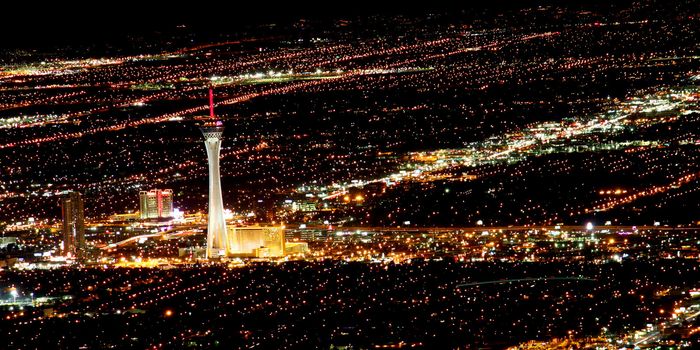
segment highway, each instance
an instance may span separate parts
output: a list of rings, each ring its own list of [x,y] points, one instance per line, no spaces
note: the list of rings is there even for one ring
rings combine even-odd
[[[287,225],[286,230],[321,231],[336,231],[355,232],[359,231],[384,233],[389,232],[422,233],[436,234],[443,233],[451,233],[461,231],[465,232],[502,231],[528,231],[532,230],[549,231],[577,231],[582,232],[587,231],[586,226],[572,225],[540,226],[474,226],[452,227],[378,227],[356,226],[315,225],[302,228],[296,225]],[[195,234],[191,231],[171,233],[177,231],[190,230],[196,228],[204,228],[206,224],[189,224],[187,225],[177,226],[166,231],[156,233],[139,235],[135,236],[101,247],[101,249],[106,250],[136,242],[142,239],[158,238],[167,239],[171,237]],[[607,231],[614,232],[655,231],[700,231],[700,227],[676,227],[654,226],[600,226],[589,231],[594,232]]]
[[[286,224],[286,229],[313,230],[354,231],[385,232],[427,232],[431,233],[444,232],[467,231],[481,232],[484,231],[520,231],[539,230],[544,231],[587,231],[586,225],[560,225],[538,226],[533,225],[517,226],[482,226],[438,227],[415,227],[411,226],[405,227],[401,226],[389,227],[348,226],[324,225],[308,225],[304,228],[298,228],[298,226]],[[700,227],[682,227],[648,226],[597,226],[590,232],[599,232],[605,230],[613,232],[651,231],[700,231]]]
[[[168,239],[172,237],[177,237],[191,235],[198,233],[191,230],[198,227],[202,228],[206,226],[202,224],[188,224],[169,229],[161,232],[156,233],[139,235],[130,237],[121,241],[109,244],[100,248],[100,249],[105,250],[111,249],[125,245],[134,243],[142,239],[158,238],[163,239]]]
[[[659,330],[655,330],[654,332],[643,338],[633,343],[635,346],[648,343],[654,342],[660,340],[661,333]],[[677,318],[671,325],[677,325],[685,321],[690,321],[700,316],[700,311],[698,311],[684,318]]]
[[[548,281],[587,281],[594,282],[598,280],[589,278],[581,277],[538,277],[536,278],[529,278],[509,279],[495,280],[475,282],[470,283],[460,284],[456,286],[457,288],[462,287],[475,286],[492,284],[509,283],[527,282]]]

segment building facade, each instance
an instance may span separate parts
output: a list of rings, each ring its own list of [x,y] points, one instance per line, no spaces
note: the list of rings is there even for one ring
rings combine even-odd
[[[236,255],[262,257],[280,257],[285,255],[285,235],[284,228],[272,226],[247,226],[243,227],[229,227],[227,236],[229,249],[228,255]]]
[[[146,219],[169,218],[173,216],[173,193],[171,189],[154,189],[149,191],[142,191],[139,193],[139,197],[140,219]]]
[[[63,239],[61,253],[66,256],[78,257],[82,257],[86,246],[85,239],[84,206],[82,196],[79,192],[71,191],[66,191],[61,198],[62,218],[62,229]]]

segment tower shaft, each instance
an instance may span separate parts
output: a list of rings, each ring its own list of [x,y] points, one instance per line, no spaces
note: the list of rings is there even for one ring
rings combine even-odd
[[[207,258],[219,256],[228,252],[226,233],[226,228],[221,187],[219,165],[221,142],[221,138],[223,131],[223,126],[217,125],[205,125],[201,129],[205,139],[205,145],[208,158],[209,180],[209,196],[208,217],[207,240]]]

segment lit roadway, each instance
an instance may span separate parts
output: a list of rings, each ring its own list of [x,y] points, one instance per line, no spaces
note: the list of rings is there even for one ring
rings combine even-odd
[[[107,250],[121,246],[134,243],[142,239],[146,239],[153,238],[157,237],[163,239],[168,239],[172,237],[186,236],[198,233],[190,230],[194,228],[201,228],[206,226],[203,224],[190,224],[180,226],[156,233],[133,236],[118,242],[112,243],[100,248],[100,249]],[[182,232],[171,233],[175,231],[180,231]]]
[[[570,225],[548,226],[476,226],[454,227],[370,227],[361,226],[351,227],[329,225],[324,225],[308,226],[301,228],[295,225],[294,226],[286,225],[286,230],[291,230],[350,231],[387,232],[432,233],[446,233],[458,231],[527,231],[531,230],[554,231],[577,231],[581,232],[585,231],[596,232],[607,231],[614,232],[649,231],[700,231],[700,227],[677,227],[655,226],[601,226],[591,230],[587,230],[586,226]],[[134,243],[142,239],[156,238],[167,239],[174,237],[197,234],[200,232],[186,231],[196,228],[204,228],[206,224],[187,224],[189,225],[176,226],[168,230],[156,233],[139,235],[135,236],[101,247],[101,249],[106,250]],[[184,231],[174,233],[174,231]]]
[[[456,285],[457,288],[462,287],[478,286],[483,285],[493,284],[510,283],[527,282],[550,281],[585,281],[594,282],[598,280],[589,278],[582,277],[540,277],[536,278],[529,278],[511,279],[507,279],[486,281],[476,282]]]
[[[658,226],[598,226],[591,230],[587,230],[585,225],[561,225],[539,226],[535,225],[513,226],[484,226],[440,227],[401,227],[403,226],[390,227],[340,226],[332,225],[308,225],[304,228],[293,227],[288,224],[286,229],[315,230],[354,231],[387,232],[443,232],[466,231],[520,231],[535,230],[558,231],[588,231],[592,232],[609,231],[648,231],[652,230],[659,231],[682,231],[686,230],[693,231],[699,231],[700,227],[680,227]]]
[[[656,330],[649,335],[633,343],[636,346],[642,344],[659,340],[661,333],[660,331]],[[684,318],[679,317],[676,321],[672,322],[672,325],[678,325],[684,321],[690,321],[694,319],[700,315],[700,311],[698,311]]]

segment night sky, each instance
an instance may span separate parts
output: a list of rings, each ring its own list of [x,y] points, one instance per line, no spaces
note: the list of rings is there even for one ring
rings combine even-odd
[[[600,0],[574,1],[516,1],[498,0],[486,2],[468,0],[459,2],[442,0],[423,2],[372,1],[364,0],[345,2],[328,2],[324,4],[305,2],[249,2],[243,3],[236,1],[219,3],[193,2],[187,6],[175,2],[126,0],[117,3],[101,2],[65,2],[41,5],[25,2],[3,4],[4,15],[0,23],[0,48],[34,48],[55,47],[67,45],[100,43],[106,40],[118,42],[130,36],[165,32],[183,24],[196,31],[237,32],[255,25],[271,23],[284,24],[302,19],[319,21],[365,17],[375,15],[403,15],[410,16],[431,13],[477,17],[486,12],[525,7],[534,4],[542,5],[566,3],[570,7],[575,4],[598,7],[617,6],[630,1],[618,1],[613,4]]]

